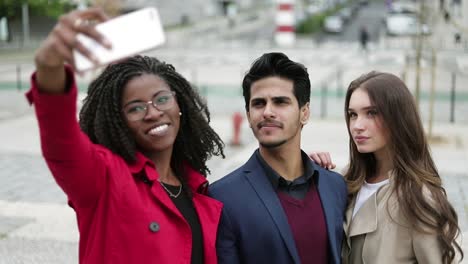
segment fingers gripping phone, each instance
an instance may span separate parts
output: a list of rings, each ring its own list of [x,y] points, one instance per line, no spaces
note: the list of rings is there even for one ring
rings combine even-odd
[[[114,61],[149,50],[164,43],[165,37],[158,12],[156,8],[146,8],[126,14],[96,25],[96,30],[105,36],[112,43],[112,49],[107,49],[94,40],[83,34],[77,34],[78,40],[90,51],[95,55],[99,62],[99,65],[95,64],[76,50],[73,51],[74,55],[75,65],[77,72],[83,72],[92,69],[98,66],[107,64]]]

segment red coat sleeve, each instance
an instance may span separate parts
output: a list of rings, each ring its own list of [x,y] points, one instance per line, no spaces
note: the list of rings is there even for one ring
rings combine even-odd
[[[83,207],[92,206],[99,198],[105,187],[106,167],[105,156],[102,148],[92,143],[87,136],[81,130],[77,121],[77,87],[73,73],[71,69],[67,68],[67,79],[70,86],[64,94],[56,95],[46,94],[42,93],[38,90],[35,73],[31,76],[31,87],[26,95],[29,103],[34,105],[39,128],[42,153],[50,170],[58,184],[68,196],[72,203]]]

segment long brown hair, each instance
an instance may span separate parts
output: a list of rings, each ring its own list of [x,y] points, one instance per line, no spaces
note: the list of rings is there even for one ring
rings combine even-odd
[[[421,232],[429,230],[437,235],[443,252],[443,263],[451,263],[459,251],[463,260],[463,252],[460,246],[455,240],[460,232],[457,214],[447,198],[445,190],[442,186],[441,179],[431,156],[418,109],[412,95],[402,80],[392,74],[373,71],[358,78],[349,84],[345,100],[345,116],[350,138],[349,145],[350,159],[349,168],[345,175],[348,186],[350,199],[355,197],[366,179],[375,176],[377,166],[375,156],[371,153],[359,153],[350,133],[349,124],[350,117],[348,113],[349,102],[352,94],[358,88],[366,91],[372,104],[376,107],[389,136],[388,147],[392,153],[393,165],[393,179],[395,186],[393,191],[396,195],[402,211],[408,220],[411,227]],[[431,196],[428,200],[427,195]]]

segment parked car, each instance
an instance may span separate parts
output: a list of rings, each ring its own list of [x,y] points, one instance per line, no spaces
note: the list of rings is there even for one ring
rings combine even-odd
[[[359,0],[359,4],[362,6],[365,6],[369,4],[369,0]]]
[[[422,24],[420,28],[419,28],[417,15],[413,14],[397,13],[395,14],[391,14],[387,16],[385,20],[386,32],[389,35],[397,36],[408,35],[415,35],[420,32],[417,30],[421,30],[422,34],[426,35],[431,34],[431,30],[426,24]]]
[[[352,11],[353,10],[349,7],[345,7],[343,8],[338,11],[338,15],[341,16],[344,21],[349,21],[351,18],[353,14]]]
[[[418,7],[415,2],[403,1],[395,1],[397,2],[392,2],[390,6],[389,7],[389,13],[417,13],[418,11]]]
[[[341,16],[337,15],[333,15],[325,18],[324,21],[323,27],[326,32],[333,33],[339,33],[343,31],[344,23],[343,19]]]

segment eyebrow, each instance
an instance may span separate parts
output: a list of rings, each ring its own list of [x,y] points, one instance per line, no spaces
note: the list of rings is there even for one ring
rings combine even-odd
[[[287,96],[276,96],[271,98],[273,99],[271,100],[291,100],[291,98]],[[255,97],[251,99],[251,101],[258,100],[266,100],[265,97]]]
[[[375,106],[370,106],[362,108],[362,110],[374,110],[378,108]],[[348,108],[348,111],[357,111],[352,108]]]
[[[291,98],[287,96],[276,96],[278,97],[274,97],[271,99],[276,100],[291,100]]]

